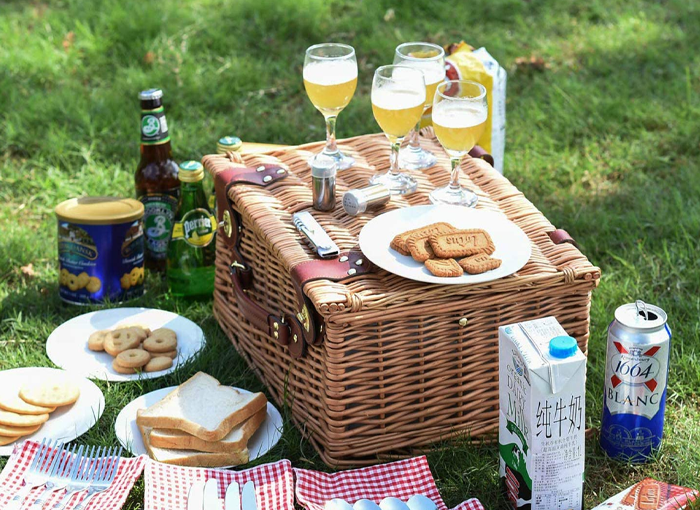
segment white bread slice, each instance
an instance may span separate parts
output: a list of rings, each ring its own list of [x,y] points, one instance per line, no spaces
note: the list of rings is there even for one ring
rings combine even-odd
[[[197,437],[175,429],[153,429],[150,434],[150,443],[152,447],[182,450],[194,450],[202,452],[223,453],[229,453],[234,454],[246,449],[249,439],[258,429],[267,416],[267,409],[263,408],[243,423],[233,428],[230,433],[221,440],[214,442],[201,440]]]
[[[150,444],[150,437],[151,429],[148,427],[139,426],[145,447],[149,455],[153,460],[164,463],[181,466],[196,467],[205,467],[212,468],[228,466],[233,466],[245,464],[249,461],[249,454],[247,448],[235,453],[211,453],[186,450],[165,449],[154,447]]]
[[[245,394],[231,387],[222,385],[213,377],[202,372],[198,372],[156,404],[137,413],[137,425],[153,428],[181,430],[206,441],[220,441],[237,425],[243,422],[265,407],[268,401],[263,393]]]

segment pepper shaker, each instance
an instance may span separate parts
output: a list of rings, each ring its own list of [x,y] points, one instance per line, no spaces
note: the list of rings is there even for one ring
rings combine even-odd
[[[336,161],[332,158],[322,154],[317,154],[308,161],[311,169],[313,196],[313,208],[320,211],[330,211],[334,210],[336,203],[335,192],[336,194],[336,183],[337,165]]]
[[[385,186],[381,184],[376,184],[363,188],[350,190],[345,193],[343,197],[343,206],[346,213],[352,216],[356,216],[363,213],[369,209],[377,208],[389,202],[391,198],[391,191]]]

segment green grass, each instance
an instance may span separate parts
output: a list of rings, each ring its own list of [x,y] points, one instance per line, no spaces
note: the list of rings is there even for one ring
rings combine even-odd
[[[606,327],[616,306],[641,297],[666,309],[674,332],[665,444],[656,462],[632,468],[606,459],[592,440],[587,445],[586,503],[590,507],[645,476],[700,487],[700,321],[698,253],[700,225],[700,99],[700,4],[679,0],[653,1],[500,0],[492,2],[313,0],[164,0],[160,2],[64,0],[47,2],[11,0],[0,4],[0,276],[2,369],[49,364],[43,347],[48,334],[62,322],[85,310],[61,305],[57,298],[54,205],[67,198],[85,194],[132,195],[132,174],[138,158],[138,90],[162,86],[177,160],[195,159],[214,151],[217,137],[234,133],[249,141],[295,144],[323,138],[322,120],[305,98],[300,77],[305,46],[328,39],[352,43],[357,50],[360,72],[358,92],[338,123],[340,137],[376,131],[368,97],[373,69],[391,60],[394,46],[406,40],[459,41],[485,46],[509,70],[506,174],[554,223],[576,236],[584,253],[602,269],[602,281],[593,296],[587,409],[589,426],[599,426]],[[210,343],[201,357],[177,373],[148,383],[100,384],[108,404],[102,419],[81,441],[106,444],[115,442],[112,425],[119,410],[138,394],[182,381],[199,368],[237,386],[264,389],[232,348],[211,315],[211,302],[187,303],[168,298],[163,283],[150,276],[147,295],[135,304],[175,310],[202,325]],[[494,447],[459,444],[429,454],[440,491],[449,505],[477,496],[491,509],[504,506],[498,495],[497,452]],[[308,442],[288,423],[282,442],[261,462],[287,457],[297,466],[324,468]],[[550,65],[543,72],[530,72],[515,67],[516,57],[539,55]],[[139,481],[126,508],[142,508],[143,486]],[[19,267],[32,262],[37,276],[24,277]],[[384,21],[387,9],[394,9],[394,20]]]

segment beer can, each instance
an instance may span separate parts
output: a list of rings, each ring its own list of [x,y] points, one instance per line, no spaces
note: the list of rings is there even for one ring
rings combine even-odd
[[[600,439],[601,446],[608,456],[619,460],[640,463],[646,462],[659,448],[662,440],[668,375],[671,331],[667,323],[667,314],[661,308],[639,301],[623,305],[615,310],[615,318],[609,326],[608,331],[604,400]]]

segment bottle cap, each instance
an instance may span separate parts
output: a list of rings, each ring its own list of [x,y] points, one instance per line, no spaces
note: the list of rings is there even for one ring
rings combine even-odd
[[[312,177],[321,178],[328,178],[335,177],[337,172],[337,163],[334,159],[321,153],[316,155],[309,159],[308,163],[311,168]]]
[[[162,98],[163,94],[162,90],[157,88],[149,89],[139,92],[139,100],[153,100]]]
[[[204,176],[203,166],[200,162],[191,160],[180,163],[178,177],[180,181],[185,182],[196,182],[202,180]]]
[[[224,136],[218,140],[217,145],[217,153],[222,154],[232,151],[239,151],[242,147],[242,143],[241,139],[235,136]]]
[[[578,349],[578,345],[575,339],[569,336],[557,336],[550,340],[549,347],[550,355],[559,359],[563,359],[571,357],[575,355]]]

